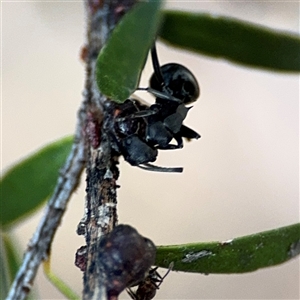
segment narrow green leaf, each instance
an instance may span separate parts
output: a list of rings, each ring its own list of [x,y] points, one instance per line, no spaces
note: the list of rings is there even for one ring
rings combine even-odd
[[[6,226],[10,225],[26,215],[36,208],[52,194],[57,179],[59,170],[63,165],[71,148],[73,137],[68,137],[48,145],[14,166],[1,178],[0,185],[0,208],[1,212],[0,217],[0,226]]]
[[[0,272],[0,299],[5,299],[8,293],[10,286],[15,275],[18,269],[19,263],[20,261],[12,242],[10,238],[7,234],[3,233],[2,233],[0,237],[1,238],[0,247],[0,267],[1,265]]]
[[[0,273],[0,295],[1,299],[5,299],[9,290],[10,282],[10,275],[7,256],[5,245],[2,235],[0,237],[1,241],[0,242],[0,266],[1,264]]]
[[[200,243],[170,246],[157,246],[156,265],[160,267],[168,268],[170,263],[174,262],[173,270],[178,271],[202,273],[208,274],[213,273],[242,273],[254,271],[258,269],[273,266],[287,261],[300,254],[300,223],[269,231],[259,233],[226,241],[220,242]]]
[[[148,2],[141,2],[136,4],[121,20],[112,33],[108,41],[99,54],[97,61],[96,72],[97,83],[101,92],[115,101],[121,103],[125,101],[135,90],[139,84],[140,75],[145,63],[149,49],[155,40],[157,30],[159,25],[161,1],[155,0],[151,0]]]
[[[240,64],[244,64],[249,66],[263,68],[280,71],[300,71],[300,40],[299,36],[273,30],[246,22],[235,19],[224,17],[218,17],[207,14],[199,13],[198,14],[175,11],[165,11],[163,15],[163,20],[159,34],[164,41],[176,46],[211,56],[224,58]]]
[[[46,260],[43,262],[44,272],[49,281],[64,295],[66,299],[76,300],[80,300],[81,298],[70,288],[68,284],[67,284],[60,278],[55,274],[52,272],[50,263],[51,255],[50,253],[48,260]]]

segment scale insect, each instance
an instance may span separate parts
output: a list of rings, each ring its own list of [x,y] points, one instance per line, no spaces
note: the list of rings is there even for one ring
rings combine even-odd
[[[132,226],[122,224],[117,226],[108,234],[102,237],[99,246],[98,258],[101,263],[101,269],[105,274],[106,279],[105,283],[108,299],[117,299],[118,295],[127,287],[136,285],[143,281],[148,272],[149,269],[155,261],[156,248],[152,241],[140,235]]]
[[[152,94],[156,97],[155,103],[151,105],[146,105],[135,99],[127,99],[123,104],[118,104],[112,101],[106,101],[104,108],[109,119],[104,126],[104,130],[109,136],[112,148],[118,153],[123,156],[126,161],[133,166],[137,166],[143,169],[151,171],[168,172],[183,172],[183,167],[161,167],[150,164],[156,160],[158,154],[158,150],[168,150],[179,149],[183,147],[183,137],[189,140],[200,138],[200,135],[192,129],[182,124],[190,108],[185,105],[195,102],[199,96],[200,92],[198,83],[191,71],[182,65],[174,63],[168,63],[160,67],[155,46],[152,47],[151,53],[154,72],[150,79],[150,86],[147,88],[140,88],[137,90],[145,90]]]

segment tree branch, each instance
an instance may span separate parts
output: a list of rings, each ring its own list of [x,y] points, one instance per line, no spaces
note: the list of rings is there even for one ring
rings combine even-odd
[[[85,93],[89,102],[88,121],[86,128],[86,134],[89,152],[87,167],[87,192],[85,208],[85,214],[78,226],[77,233],[85,236],[86,246],[77,250],[81,253],[84,248],[84,255],[79,256],[84,262],[84,267],[80,266],[84,273],[84,282],[83,299],[107,299],[106,286],[106,275],[103,269],[99,255],[99,244],[101,237],[111,231],[117,223],[116,196],[117,181],[119,174],[117,166],[118,162],[118,157],[113,152],[110,146],[110,143],[105,131],[106,123],[108,121],[103,114],[103,105],[106,98],[100,94],[96,85],[95,70],[97,57],[100,50],[106,41],[110,32],[119,20],[134,3],[136,1],[130,0],[116,1],[108,0],[104,1],[90,1],[86,2],[86,10],[88,18],[88,36],[87,46],[84,48],[85,58],[87,65],[87,77]],[[79,255],[77,251],[76,260]]]
[[[83,110],[80,110],[79,115],[79,126],[77,126],[74,143],[70,154],[65,165],[60,173],[55,191],[48,203],[43,216],[37,229],[29,243],[27,250],[24,256],[22,264],[16,276],[9,293],[7,299],[14,299],[18,300],[25,299],[27,295],[30,291],[39,266],[43,260],[47,258],[54,235],[60,223],[68,202],[73,192],[78,185],[80,176],[84,167],[85,157],[85,151],[84,140],[82,137],[81,122],[84,115]]]
[[[98,147],[99,136],[94,134],[100,133],[103,116],[103,104],[106,98],[100,94],[96,85],[95,74],[96,59],[101,48],[105,43],[110,32],[121,17],[133,4],[135,0],[87,0],[85,4],[87,19],[87,43],[82,56],[86,63],[86,81],[83,96],[83,102],[79,111],[74,143],[67,161],[60,174],[54,194],[47,204],[44,214],[35,233],[30,241],[21,266],[12,285],[7,299],[24,300],[30,291],[39,266],[43,260],[47,258],[54,235],[60,223],[68,202],[79,181],[83,169],[88,156],[87,180],[86,214],[78,229],[79,234],[85,232],[88,249],[87,271],[84,277],[85,284],[84,293],[84,299],[106,299],[105,288],[103,284],[103,272],[96,266],[95,273],[91,271],[95,259],[94,254],[97,249],[97,242],[103,234],[111,230],[117,221],[116,208],[116,180],[118,176],[116,157],[111,156],[109,142],[102,136],[101,146]],[[95,278],[99,279],[95,283]]]

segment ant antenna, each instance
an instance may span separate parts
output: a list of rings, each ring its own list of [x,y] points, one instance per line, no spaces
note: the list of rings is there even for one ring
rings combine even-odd
[[[155,42],[153,46],[151,49],[151,54],[153,67],[156,78],[160,84],[163,91],[165,89],[165,85],[163,77],[160,66],[158,59],[156,48]]]
[[[163,281],[173,268],[174,266],[174,262],[171,262],[169,265],[168,270],[162,278],[161,276],[161,281],[160,282],[157,286],[158,289],[159,287],[162,283]]]

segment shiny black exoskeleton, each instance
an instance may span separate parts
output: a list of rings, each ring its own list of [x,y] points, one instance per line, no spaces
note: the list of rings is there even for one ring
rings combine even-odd
[[[192,73],[186,68],[180,64],[170,63],[160,67],[157,56],[155,46],[151,50],[154,73],[150,80],[150,87],[145,89],[140,88],[139,90],[146,90],[156,97],[155,104],[148,106],[137,100],[129,99],[122,104],[118,104],[110,101],[105,104],[106,111],[111,118],[106,129],[110,136],[112,147],[119,153],[123,155],[125,160],[134,166],[153,171],[172,172],[182,172],[183,168],[166,168],[154,166],[148,163],[155,161],[159,150],[167,150],[183,148],[183,137],[189,139],[197,139],[201,137],[197,132],[182,124],[190,108],[185,105],[195,101],[199,96],[200,90],[196,79]]]
[[[107,123],[109,127],[107,131],[110,133],[111,144],[113,149],[117,152],[123,155],[124,159],[132,165],[137,166],[155,161],[158,153],[158,150],[153,146],[146,142],[145,135],[147,124],[147,120],[139,115],[141,113],[149,114],[149,107],[140,103],[138,100],[128,99],[124,103],[120,104],[110,101],[105,102],[105,109],[111,118]]]

